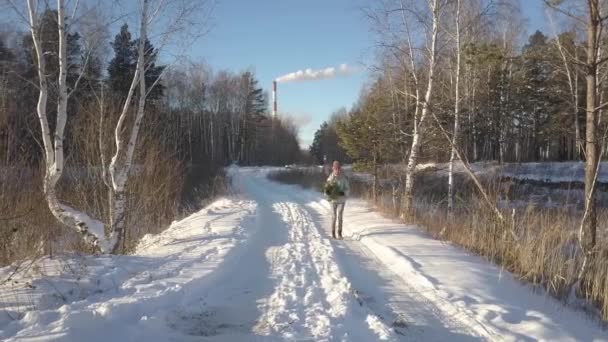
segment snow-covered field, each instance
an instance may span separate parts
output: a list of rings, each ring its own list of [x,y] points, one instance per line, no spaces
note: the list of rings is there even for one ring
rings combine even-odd
[[[562,306],[551,298],[534,292],[497,267],[460,249],[429,238],[415,228],[383,218],[362,201],[354,200],[347,204],[345,214],[345,241],[328,239],[329,205],[317,193],[271,182],[266,178],[267,169],[239,169],[233,173],[233,184],[238,195],[220,199],[194,215],[174,224],[160,235],[146,237],[133,255],[112,257],[85,257],[67,256],[23,266],[29,271],[14,276],[0,288],[0,339],[36,341],[351,341],[522,341],[608,341],[608,333],[584,314]],[[0,280],[4,280],[13,269],[0,269]]]
[[[502,166],[493,162],[488,162],[472,163],[471,168],[476,174],[483,175],[497,175],[522,180],[529,180],[550,183],[557,183],[584,182],[584,162],[543,162],[517,163],[507,163]],[[417,170],[436,170],[441,174],[447,175],[448,167],[448,163],[429,163],[418,165]],[[608,183],[608,162],[601,162],[598,177],[598,182],[604,183]],[[455,172],[464,172],[464,166],[457,162],[455,165]]]

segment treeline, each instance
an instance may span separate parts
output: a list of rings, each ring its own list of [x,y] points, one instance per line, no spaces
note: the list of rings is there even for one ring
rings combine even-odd
[[[150,64],[145,77],[148,88],[155,84],[149,96],[151,117],[147,122],[155,127],[151,128],[168,153],[185,162],[220,166],[236,163],[242,165],[277,165],[294,162],[300,159],[296,127],[289,122],[270,117],[268,110],[268,98],[252,71],[239,72],[221,71],[214,73],[207,65],[199,64],[165,70],[165,66],[158,64],[156,50],[151,42],[146,42],[146,54]],[[121,99],[125,98],[136,68],[138,40],[131,38],[128,25],[123,25],[113,41],[106,43],[111,45],[114,55],[106,67],[94,51],[82,49],[78,32],[70,33],[68,37],[68,86],[77,92],[69,103],[68,116],[76,123],[69,126],[66,145],[68,157],[74,160],[71,166],[81,165],[83,153],[76,137],[85,125],[105,119],[109,120]],[[9,47],[6,40],[0,38],[0,90],[2,97],[0,116],[0,160],[5,165],[11,165],[27,157],[29,165],[38,165],[43,151],[39,143],[40,127],[35,112],[37,100],[37,79],[31,35],[24,34],[13,40],[20,43]],[[43,13],[41,22],[48,75],[50,90],[48,114],[52,123],[56,106],[54,102],[58,72],[55,50],[58,44],[56,12],[50,10]],[[102,100],[104,108],[99,107]]]
[[[571,64],[568,76],[560,50],[569,55],[584,56],[584,43],[576,39],[573,31],[562,32],[558,38],[551,38],[538,31],[530,36],[521,50],[514,51],[515,47],[489,35],[476,35],[475,41],[463,45],[460,110],[461,147],[470,161],[496,160],[502,162],[558,161],[582,159],[580,145],[585,132],[584,101],[586,94],[584,74],[579,67]],[[324,153],[329,159],[344,158],[340,150],[350,145],[353,149],[351,155],[357,160],[369,162],[375,157],[387,162],[399,162],[407,159],[407,149],[403,148],[410,145],[413,132],[412,118],[416,108],[413,89],[407,90],[411,83],[411,73],[395,58],[388,56],[382,62],[381,67],[352,109],[340,118],[324,122],[315,135],[311,150],[320,163]],[[432,105],[434,112],[446,128],[452,125],[454,110],[454,59],[449,49],[444,49],[446,55],[440,56],[436,81],[439,85]],[[421,150],[422,158],[434,161],[448,161],[450,144],[438,134],[432,123],[428,129],[435,131],[425,136]],[[377,146],[377,152],[364,146]],[[417,70],[421,78],[425,70]]]
[[[268,113],[268,95],[259,85],[254,73],[250,71],[235,74],[228,71],[212,72],[208,67],[197,65],[182,69],[174,70],[168,73],[165,82],[170,88],[165,98],[164,111],[166,117],[163,121],[175,135],[171,149],[183,159],[195,164],[212,162],[221,165],[233,163],[241,165],[283,165],[300,161],[299,144],[297,138],[297,128],[290,121],[271,117]]]
[[[130,25],[124,24],[113,38],[101,20],[93,29],[80,26],[85,20],[67,20],[59,24],[60,9],[47,8],[31,18],[32,32],[0,32],[0,241],[0,265],[22,258],[70,250],[121,252],[130,250],[144,234],[158,231],[180,215],[222,191],[223,185],[222,167],[232,164],[247,165],[283,165],[299,161],[301,157],[296,128],[291,122],[269,116],[267,95],[252,72],[214,71],[205,64],[164,65],[152,39],[132,37]],[[143,11],[141,25],[151,25],[159,14]],[[166,19],[159,24],[173,25],[165,36],[154,36],[165,43],[178,27]]]
[[[525,20],[518,5],[512,2],[467,0],[431,0],[424,2],[400,0],[386,0],[370,6],[367,14],[377,38],[377,58],[372,68],[372,74],[357,103],[347,112],[324,123],[316,133],[310,152],[320,164],[325,159],[346,159],[343,152],[363,169],[377,175],[379,165],[390,163],[405,163],[401,187],[404,194],[403,208],[410,211],[416,165],[422,161],[449,162],[451,171],[454,160],[476,161],[523,162],[581,160],[587,155],[585,145],[592,141],[594,161],[600,152],[601,134],[597,127],[604,127],[606,122],[603,103],[608,95],[605,79],[608,74],[608,63],[601,56],[606,44],[599,39],[591,64],[583,62],[588,58],[588,42],[584,39],[585,27],[567,16],[558,20],[566,29],[555,28],[550,36],[538,31],[525,38],[522,34]],[[593,103],[595,120],[589,121],[589,69],[594,69]],[[452,206],[453,174],[450,170],[448,204]],[[573,11],[585,22],[585,11],[575,6]],[[553,10],[552,17],[556,23],[561,12]],[[571,9],[567,3],[562,8]]]

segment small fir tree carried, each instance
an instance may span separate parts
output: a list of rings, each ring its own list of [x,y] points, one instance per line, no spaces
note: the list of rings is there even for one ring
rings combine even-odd
[[[327,196],[329,200],[336,200],[339,196],[343,195],[343,193],[340,189],[337,183],[331,182],[326,182],[323,187],[323,193]]]

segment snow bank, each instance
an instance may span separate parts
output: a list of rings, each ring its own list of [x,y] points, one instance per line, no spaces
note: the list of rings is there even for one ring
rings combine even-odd
[[[227,260],[233,247],[240,244],[251,232],[247,230],[248,219],[255,211],[255,202],[235,199],[220,199],[194,215],[173,224],[161,234],[147,236],[140,242],[134,255],[118,256],[86,256],[68,255],[51,259],[47,258],[23,264],[14,275],[16,265],[0,269],[0,280],[11,279],[0,285],[0,339],[9,341],[36,338],[47,340],[76,341],[120,341],[180,339],[181,333],[166,326],[166,314],[183,298],[207,281],[215,270],[221,273],[219,266]]]

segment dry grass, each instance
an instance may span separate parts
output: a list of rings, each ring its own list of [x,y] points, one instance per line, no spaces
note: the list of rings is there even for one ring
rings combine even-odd
[[[225,192],[226,186],[223,172],[219,169],[190,181],[188,191],[184,190],[186,174],[194,171],[188,170],[180,163],[174,160],[148,156],[128,186],[127,232],[125,239],[125,251],[130,251],[144,234],[158,233],[176,219],[204,205],[206,201]],[[0,182],[0,266],[9,264],[22,259],[73,251],[92,252],[75,231],[59,224],[49,211],[41,187],[42,172],[37,170],[28,175],[0,175],[4,181]],[[65,180],[62,185],[60,199],[93,215],[108,224],[109,220],[108,192],[98,172],[85,172],[77,179]]]
[[[164,135],[151,129],[143,128],[127,188],[128,195],[124,252],[130,252],[144,234],[158,233],[176,219],[202,206],[204,202],[223,193],[226,188],[223,170],[218,167],[188,167],[165,148],[161,139]],[[13,162],[9,165],[0,163],[0,266],[11,264],[16,261],[67,252],[94,252],[73,229],[60,225],[50,212],[42,191],[43,167],[32,167],[32,161],[25,160],[21,162]],[[70,138],[70,157],[66,162],[66,167],[59,186],[59,198],[65,203],[86,212],[109,226],[109,205],[108,188],[103,181],[98,139],[99,124],[89,116],[82,116],[82,120],[74,121]],[[110,157],[108,151],[112,151],[112,135],[104,136],[107,161]]]
[[[49,254],[53,252],[52,245],[43,242],[53,240],[58,234],[59,228],[47,207],[42,191],[40,172],[30,168],[10,167],[0,167],[0,265],[4,265],[16,260],[32,256],[38,256],[44,254]]]
[[[417,174],[415,193],[415,212],[412,219],[435,238],[451,242],[484,257],[516,275],[522,280],[544,289],[553,296],[565,302],[581,265],[582,259],[576,236],[580,213],[569,208],[544,208],[533,205],[513,210],[504,210],[504,215],[510,218],[504,222],[500,222],[484,202],[477,197],[476,191],[468,179],[461,175],[456,178],[457,207],[452,220],[448,220],[446,212],[447,179],[427,172]],[[595,255],[583,286],[584,291],[579,293],[580,303],[586,308],[592,308],[604,322],[608,321],[608,251],[602,238],[598,243],[600,249]],[[271,174],[272,179],[287,183],[319,188],[326,176],[317,170],[287,170]],[[394,182],[383,182],[375,206],[387,215],[400,218],[400,196],[394,194]],[[495,199],[505,199],[517,192],[523,196],[512,182],[486,182],[486,186]],[[354,179],[352,183],[354,195],[371,201],[368,184]],[[600,210],[598,222],[607,222],[608,214],[605,210]]]

